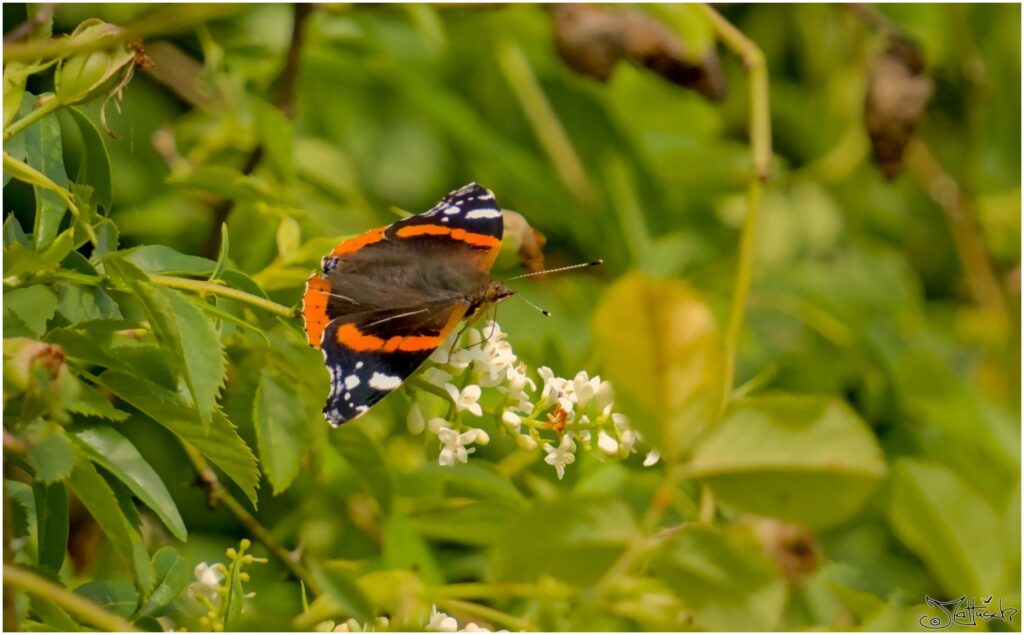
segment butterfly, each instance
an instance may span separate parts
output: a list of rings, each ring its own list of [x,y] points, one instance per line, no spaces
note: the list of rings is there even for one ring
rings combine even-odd
[[[369,231],[340,243],[322,259],[322,273],[314,273],[307,281],[301,309],[309,345],[321,349],[332,383],[323,412],[326,420],[336,427],[367,412],[372,406],[401,385],[439,347],[463,318],[473,318],[486,306],[516,293],[489,277],[500,248],[503,234],[503,215],[492,192],[474,182],[448,194],[430,210]]]

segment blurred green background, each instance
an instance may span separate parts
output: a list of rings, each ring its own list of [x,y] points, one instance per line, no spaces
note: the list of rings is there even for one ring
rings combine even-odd
[[[123,248],[163,244],[185,254],[217,258],[220,219],[228,225],[231,263],[285,307],[298,303],[305,279],[336,240],[394,220],[396,208],[419,213],[462,184],[477,180],[545,237],[545,263],[556,266],[604,258],[604,268],[515,284],[524,296],[555,314],[548,320],[515,298],[501,305],[497,317],[520,359],[570,377],[580,368],[613,379],[625,409],[654,443],[675,437],[682,478],[657,529],[670,531],[654,548],[638,538],[645,511],[674,462],[644,470],[638,458],[608,462],[583,453],[560,483],[541,461],[510,467],[515,444],[488,446],[452,476],[430,469],[436,452],[405,433],[405,397],[391,398],[358,423],[377,449],[359,458],[337,448],[347,440],[313,417],[302,437],[302,469],[287,491],[260,490],[257,519],[308,562],[343,561],[383,613],[403,616],[400,597],[447,598],[450,614],[496,628],[627,630],[830,628],[919,629],[925,597],[994,596],[1020,609],[1020,256],[1021,90],[1020,5],[727,5],[719,12],[762,50],[768,69],[772,154],[756,236],[749,303],[737,347],[735,381],[745,396],[712,431],[695,432],[691,410],[674,419],[666,402],[694,401],[716,384],[752,181],[748,72],[698,5],[604,8],[641,14],[676,58],[727,86],[719,101],[623,58],[604,82],[573,71],[556,43],[573,17],[556,6],[319,5],[308,11],[296,62],[287,63],[297,9],[289,5],[177,6],[68,4],[53,13],[53,33],[68,33],[87,18],[138,26],[153,68],[136,70],[119,109],[107,106],[113,219]],[[120,428],[162,477],[190,533],[179,543],[142,513],[148,552],[172,543],[190,565],[223,559],[223,550],[252,533],[221,505],[210,510],[185,456],[169,433],[135,412]],[[255,592],[231,630],[313,628],[295,582],[272,557],[244,587]],[[127,576],[85,512],[72,506],[69,584]],[[247,343],[224,336],[230,363],[222,407],[254,449]],[[314,403],[327,384],[319,356],[288,340],[289,329],[259,318],[270,339],[268,365],[285,355],[306,376]],[[907,81],[929,94],[919,113],[865,113],[869,87],[888,80],[902,105]],[[904,135],[909,143],[888,179],[874,158],[868,122],[873,114]],[[920,67],[897,79],[879,76],[878,66],[895,40],[915,42]],[[33,189],[15,179],[4,187],[4,212],[33,227]],[[660,398],[640,380],[660,346],[678,356]],[[68,175],[87,155],[73,120],[58,112]],[[594,589],[623,551],[641,543],[643,555],[605,588]],[[52,70],[30,76],[26,89],[35,96],[53,89]],[[183,595],[172,623],[195,628],[196,610]],[[26,20],[26,5],[4,4],[5,31]],[[514,252],[494,269],[497,277],[520,273]],[[372,479],[386,479],[395,509],[383,505]],[[692,323],[692,307],[706,307],[714,323]],[[334,608],[321,616],[338,621],[362,613]],[[489,585],[485,591],[445,592],[459,583]],[[98,124],[101,99],[82,108]],[[486,608],[522,619],[504,623]]]

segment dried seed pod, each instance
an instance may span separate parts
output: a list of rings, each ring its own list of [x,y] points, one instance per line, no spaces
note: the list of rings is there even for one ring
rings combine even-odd
[[[726,88],[725,79],[720,67],[716,51],[712,48],[697,61],[687,56],[685,43],[657,20],[637,11],[568,4],[554,8],[555,38],[558,51],[565,63],[578,72],[606,82],[619,60],[625,60],[652,70],[671,82],[696,91],[710,99],[719,100],[724,97]]]
[[[917,45],[905,38],[894,35],[887,50],[875,60],[867,86],[864,110],[865,123],[871,142],[874,159],[885,176],[890,179],[894,178],[901,169],[904,151],[933,91],[933,82],[924,72],[923,58]]]

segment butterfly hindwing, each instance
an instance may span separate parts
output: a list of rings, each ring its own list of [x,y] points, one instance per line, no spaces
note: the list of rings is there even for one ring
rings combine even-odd
[[[320,345],[331,380],[331,389],[324,408],[324,416],[331,425],[337,426],[364,413],[374,404],[399,386],[438,348],[465,313],[467,305],[462,302],[400,310],[378,310],[336,318],[324,328]]]
[[[448,194],[432,209],[341,242],[322,259],[323,273],[308,278],[302,309],[309,345],[322,350],[331,378],[331,392],[324,410],[326,420],[336,426],[361,414],[403,382],[436,349],[472,306],[479,306],[490,283],[490,270],[500,249],[503,230],[502,212],[490,190],[472,183]]]

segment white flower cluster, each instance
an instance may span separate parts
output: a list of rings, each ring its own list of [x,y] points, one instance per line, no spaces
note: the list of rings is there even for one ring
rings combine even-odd
[[[383,632],[388,630],[390,623],[388,617],[376,617],[374,621],[363,624],[354,619],[349,619],[344,622],[336,624],[330,620],[319,623],[314,628],[314,632]],[[433,606],[430,618],[424,629],[429,632],[491,632],[490,630],[479,626],[472,622],[467,623],[464,627],[460,629],[456,619]]]
[[[348,619],[347,621],[337,624],[330,620],[317,624],[314,628],[314,632],[384,632],[388,630],[391,621],[386,617],[376,617],[374,621],[363,624],[354,619]]]
[[[605,455],[624,458],[634,452],[642,440],[624,415],[613,411],[613,392],[610,383],[581,371],[572,379],[558,378],[548,366],[539,368],[540,386],[527,375],[526,365],[518,360],[499,325],[492,321],[481,329],[467,328],[459,348],[451,338],[430,357],[432,364],[411,383],[448,400],[448,416],[425,418],[420,404],[414,403],[407,417],[409,432],[418,434],[426,430],[437,436],[440,445],[439,464],[447,466],[467,462],[469,455],[491,440],[486,431],[463,422],[464,415],[483,417],[485,413],[482,399],[488,404],[487,413],[504,433],[515,435],[518,445],[525,450],[544,449],[546,463],[554,467],[560,480],[567,466],[575,461],[578,444],[588,449],[594,445]],[[650,451],[643,462],[646,467],[658,462],[657,452]]]

